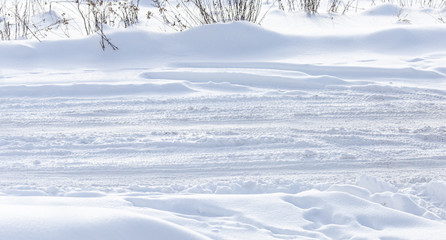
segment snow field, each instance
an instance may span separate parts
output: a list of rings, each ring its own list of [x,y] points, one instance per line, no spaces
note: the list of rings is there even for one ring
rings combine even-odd
[[[442,188],[446,186],[445,182],[434,181],[426,183],[419,183],[412,189],[397,188],[391,184],[363,175],[353,184],[336,184],[322,190],[304,190],[297,193],[249,194],[197,194],[190,195],[162,194],[146,192],[135,192],[104,194],[97,192],[71,192],[59,197],[49,196],[32,196],[24,197],[4,196],[0,197],[0,206],[3,216],[0,220],[0,236],[7,238],[22,239],[64,239],[77,239],[81,237],[92,239],[125,239],[129,237],[133,239],[238,239],[242,236],[248,239],[287,239],[291,238],[308,239],[426,239],[441,239],[444,235],[446,212],[439,207],[445,204]],[[434,200],[435,206],[428,206],[428,200]]]
[[[98,36],[60,40],[0,42],[0,239],[288,239],[444,239],[446,235],[446,184],[445,180],[446,104],[446,27],[439,19],[444,17],[444,9],[402,9],[394,5],[385,4],[349,15],[324,14],[308,17],[299,13],[269,12],[262,26],[242,22],[204,26],[179,33],[154,32],[142,25],[126,30],[112,30],[107,34],[121,50],[104,52],[98,47]]]

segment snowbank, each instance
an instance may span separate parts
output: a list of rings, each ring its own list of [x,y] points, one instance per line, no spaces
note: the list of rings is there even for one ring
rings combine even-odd
[[[377,54],[406,56],[423,55],[440,52],[446,52],[446,48],[440,39],[446,38],[446,28],[442,26],[397,26],[367,34],[359,34],[343,36],[333,35],[314,36],[294,35],[286,35],[271,31],[250,23],[240,22],[225,24],[218,24],[202,26],[182,32],[169,34],[152,32],[139,29],[131,30],[118,30],[109,34],[115,45],[120,46],[120,51],[102,51],[97,45],[99,38],[95,36],[79,39],[57,40],[45,41],[41,43],[29,41],[0,42],[0,51],[4,57],[0,58],[0,63],[4,69],[9,68],[81,68],[90,67],[111,68],[148,67],[161,66],[171,62],[186,61],[245,61],[251,61],[261,59],[265,61],[274,61],[293,58],[331,57],[334,53],[346,56],[367,52]]]
[[[58,239],[146,239],[277,239],[288,238],[311,239],[342,239],[346,238],[383,239],[442,239],[446,233],[445,216],[440,217],[434,213],[435,209],[423,206],[423,199],[443,189],[434,187],[445,182],[435,182],[422,184],[428,192],[417,195],[385,191],[369,192],[386,183],[364,176],[370,180],[366,188],[350,184],[332,185],[326,190],[306,190],[293,194],[276,193],[272,194],[198,194],[191,195],[165,194],[160,195],[137,192],[106,194],[79,192],[72,192],[65,197],[18,197],[6,196],[0,197],[0,209],[2,213],[0,220],[0,239],[37,239],[41,240]]]
[[[180,226],[165,221],[138,214],[119,210],[88,207],[78,207],[67,205],[65,206],[37,205],[31,200],[29,204],[15,205],[10,204],[6,205],[0,205],[0,209],[2,216],[0,219],[0,238],[5,239],[14,239],[21,240],[29,239],[44,240],[57,239],[62,240],[89,239],[93,240],[106,239],[116,240],[131,239],[163,239],[167,240],[188,239],[200,240],[209,239]],[[45,198],[40,200],[45,202]]]

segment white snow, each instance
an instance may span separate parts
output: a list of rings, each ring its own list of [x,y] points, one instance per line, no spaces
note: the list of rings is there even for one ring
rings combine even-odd
[[[11,204],[0,206],[2,217],[0,223],[0,237],[7,239],[94,239],[169,239],[173,240],[178,239],[208,239],[182,227],[171,223],[139,214],[111,209],[95,207],[76,207],[68,205],[60,206],[55,206],[53,202],[50,206],[20,205]]]
[[[367,189],[354,185],[332,185],[329,189],[320,191],[315,189],[303,191],[296,194],[277,193],[273,194],[197,194],[192,195],[131,193],[111,194],[100,196],[85,193],[79,194],[75,197],[20,197],[8,196],[0,197],[0,207],[2,214],[0,221],[0,233],[3,238],[12,239],[76,239],[80,238],[95,239],[230,239],[286,239],[290,238],[313,239],[442,239],[446,233],[445,223],[439,215],[420,206],[420,198],[409,194],[386,192],[371,194]]]
[[[404,8],[389,3],[373,6],[360,0],[361,6],[344,14],[320,14],[309,16],[300,12],[269,11],[261,25],[243,22],[208,25],[173,33],[149,22],[127,29],[109,29],[107,35],[120,50],[100,49],[98,36],[62,38],[57,34],[39,42],[34,40],[0,41],[0,239],[287,239],[445,239],[446,232],[446,43],[445,9]],[[56,8],[53,12],[41,13],[32,19],[38,25],[53,24],[62,19]]]

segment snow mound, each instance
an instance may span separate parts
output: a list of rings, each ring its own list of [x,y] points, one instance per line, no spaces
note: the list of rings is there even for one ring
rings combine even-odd
[[[176,240],[180,239],[189,240],[202,240],[207,239],[180,226],[161,220],[142,215],[116,210],[87,207],[59,206],[17,205],[0,205],[0,211],[3,215],[0,219],[0,239],[29,240],[27,239],[42,240],[58,239],[61,240],[79,240],[77,239],[101,240],[105,239],[112,240],[119,240],[130,239],[134,240],[151,239]]]
[[[301,193],[295,196],[288,196],[283,199],[296,206],[301,211],[302,217],[309,222],[302,228],[320,231],[330,238],[339,239],[350,238],[354,236],[370,239],[396,238],[415,239],[427,238],[432,239],[439,239],[439,233],[444,233],[440,226],[442,224],[408,214],[400,211],[396,211],[390,208],[359,198],[347,193],[334,191],[326,192],[321,192],[313,190]],[[397,230],[405,228],[404,232]],[[436,228],[434,226],[438,224]]]
[[[268,76],[250,73],[224,72],[219,71],[213,72],[208,71],[204,72],[192,71],[172,71],[156,72],[154,71],[141,74],[141,78],[150,79],[179,80],[184,80],[195,83],[207,83],[211,81],[214,83],[227,83],[239,86],[248,86],[252,87],[273,89],[277,88],[293,90],[294,89],[316,89],[331,85],[346,85],[347,83],[339,78],[328,76],[302,76],[298,77]]]
[[[433,182],[429,182],[426,186],[426,194],[431,198],[438,204],[442,206],[446,207],[446,182],[442,181],[431,181]]]
[[[234,189],[230,195],[222,192],[231,192],[231,185],[227,185],[226,190],[222,184],[215,190],[215,194],[207,194],[208,191],[196,191],[201,194],[157,193],[150,192],[120,191],[116,193],[103,193],[95,191],[72,191],[64,194],[60,193],[60,197],[41,196],[19,197],[5,195],[0,197],[0,239],[34,239],[41,240],[58,239],[62,240],[81,239],[189,239],[353,239],[441,239],[446,233],[445,221],[446,217],[441,207],[426,204],[423,199],[433,198],[433,203],[441,205],[445,182],[439,181],[418,184],[408,193],[387,191],[384,183],[371,177],[361,177],[368,180],[367,189],[358,185],[338,184],[325,187],[321,185],[299,190],[295,193],[285,193],[281,192],[260,194],[264,190],[257,188],[254,182],[245,183],[251,194],[240,194]],[[380,191],[375,185],[382,186]],[[372,193],[369,189],[379,192]]]
[[[62,17],[58,15],[55,11],[51,10],[52,11],[45,12],[32,16],[31,20],[34,26],[38,27],[40,29],[45,29],[51,27],[58,27],[59,22],[60,23],[64,23],[61,21],[63,21]]]
[[[359,179],[358,180],[358,185],[368,190],[373,193],[389,191],[391,192],[395,192],[396,190],[396,188],[389,183],[379,181],[375,178],[365,175],[361,175]]]
[[[7,97],[68,97],[108,96],[143,94],[159,95],[168,94],[179,94],[190,93],[195,91],[181,83],[176,83],[154,84],[150,83],[138,84],[113,84],[105,83],[103,84],[81,84],[59,85],[48,85],[26,86],[22,85],[16,86],[4,86],[0,87],[0,98]]]
[[[401,10],[401,7],[398,6],[393,4],[387,3],[389,4],[383,4],[367,10],[362,13],[363,15],[370,16],[389,16],[389,17],[393,16],[397,16]]]
[[[262,28],[254,24],[243,22],[235,22],[226,24],[217,24],[202,26],[184,32],[168,34],[152,32],[142,29],[136,29],[124,31],[115,31],[108,34],[113,43],[119,47],[119,51],[103,51],[97,46],[98,36],[92,36],[85,38],[47,41],[39,43],[31,41],[24,41],[4,42],[0,43],[0,52],[8,58],[0,58],[0,64],[6,69],[18,69],[22,68],[31,69],[41,68],[48,69],[57,69],[90,67],[99,67],[105,69],[120,68],[151,67],[164,66],[169,63],[182,62],[213,61],[256,61],[260,59],[264,61],[277,61],[283,59],[297,58],[305,60],[320,56],[330,59],[335,55],[338,59],[342,55],[349,56],[366,52],[384,54],[395,54],[404,56],[417,54],[428,54],[434,52],[445,52],[446,48],[442,41],[446,36],[446,31],[445,27],[401,26],[383,28],[368,34],[360,33],[339,36],[335,34],[319,36],[293,35],[285,35]]]
[[[130,197],[126,199],[134,206],[149,211],[159,211],[175,215],[181,219],[194,219],[207,222],[205,234],[215,239],[219,235],[230,236],[232,231],[244,234],[244,239],[263,238],[268,239],[269,235],[303,239],[349,239],[353,238],[376,239],[440,239],[445,233],[444,223],[431,220],[426,211],[418,206],[404,194],[383,193],[379,197],[375,194],[369,198],[367,190],[356,186],[342,186],[338,188],[334,187],[329,191],[310,190],[294,194],[231,195],[205,195],[146,197]],[[236,231],[228,227],[238,222]],[[377,203],[378,198],[385,201]],[[355,195],[364,195],[361,198]],[[228,237],[227,239],[237,239]]]

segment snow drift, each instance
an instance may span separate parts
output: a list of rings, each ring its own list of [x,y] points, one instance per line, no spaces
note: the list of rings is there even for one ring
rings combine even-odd
[[[207,194],[183,195],[169,194],[157,195],[132,192],[121,194],[93,194],[81,193],[68,197],[16,197],[8,196],[0,197],[0,209],[2,213],[0,220],[0,239],[37,239],[41,240],[58,239],[155,239],[238,239],[242,237],[248,239],[279,239],[288,238],[311,239],[442,239],[446,232],[445,224],[437,214],[422,206],[422,200],[414,195],[384,191],[372,193],[373,189],[386,184],[364,175],[357,183],[362,184],[368,180],[366,187],[348,184],[334,185],[325,190],[308,190],[293,194],[276,193],[272,194]],[[433,190],[433,183],[424,185],[425,189]],[[442,189],[436,188],[437,193]]]
[[[168,222],[133,213],[110,209],[106,209],[87,207],[61,206],[35,206],[31,201],[29,205],[0,205],[0,210],[2,214],[0,221],[0,238],[5,239],[34,239],[38,240],[61,239],[67,240],[72,239],[89,239],[93,240],[106,239],[118,240],[129,239],[160,239],[173,240],[180,239],[201,240],[208,239],[182,227]]]
[[[41,43],[29,41],[14,41],[0,44],[0,51],[3,55],[9,57],[0,59],[0,64],[5,68],[31,67],[36,68],[62,68],[99,67],[106,68],[147,67],[158,66],[174,61],[207,61],[211,60],[228,61],[252,61],[260,58],[266,61],[270,61],[291,58],[310,58],[316,55],[320,56],[336,54],[347,55],[354,53],[368,52],[378,54],[388,54],[404,56],[423,55],[438,52],[446,52],[446,48],[440,40],[446,38],[446,27],[436,27],[398,26],[367,34],[358,34],[350,36],[325,35],[319,36],[285,35],[264,29],[252,23],[234,22],[235,23],[206,25],[178,33],[169,34],[134,30],[116,31],[109,34],[115,45],[120,46],[120,51],[103,51],[96,45],[100,38],[93,36],[88,38],[46,41]]]
[[[311,15],[270,11],[261,26],[243,22],[202,26],[179,33],[164,33],[142,25],[126,30],[113,30],[106,33],[120,51],[100,50],[97,36],[60,40],[0,42],[0,213],[0,239],[255,239],[443,239],[446,234],[446,164],[446,125],[446,56],[444,10],[415,10],[387,4],[348,15],[327,14]],[[53,14],[43,15],[50,22]]]

